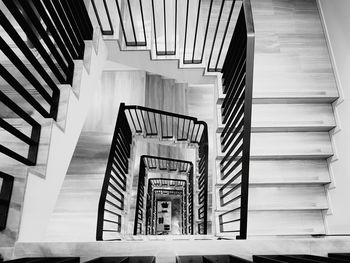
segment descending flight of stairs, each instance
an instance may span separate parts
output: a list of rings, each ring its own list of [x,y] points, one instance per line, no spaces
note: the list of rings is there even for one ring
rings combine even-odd
[[[14,177],[14,185],[7,222],[7,228],[0,233],[0,251],[10,251],[19,237],[28,234],[31,230],[27,225],[35,215],[33,211],[38,212],[36,222],[43,228],[37,229],[37,233],[43,230],[45,222],[45,213],[50,213],[50,203],[55,201],[55,193],[60,186],[60,180],[63,180],[65,174],[60,171],[67,168],[65,164],[66,160],[62,157],[59,169],[55,168],[55,158],[61,156],[60,152],[64,151],[68,159],[72,153],[83,123],[90,97],[89,92],[100,76],[104,59],[106,55],[102,37],[96,29],[92,41],[85,41],[85,50],[83,59],[74,61],[73,85],[61,85],[52,74],[50,69],[40,57],[39,60],[52,79],[56,80],[56,84],[60,90],[60,97],[57,120],[44,118],[26,101],[11,88],[5,80],[0,79],[0,88],[3,93],[10,98],[41,125],[41,131],[37,164],[33,166],[27,166],[0,153],[0,170]],[[0,57],[1,63],[29,93],[33,95],[44,108],[48,109],[48,105],[22,74],[9,60],[2,52]],[[0,128],[0,143],[23,156],[27,156],[28,146],[4,130]],[[1,117],[22,132],[30,136],[31,128],[28,124],[2,104],[0,106]],[[47,84],[39,75],[36,70],[1,28],[1,36],[21,60],[27,68],[45,88]],[[30,203],[37,198],[41,199],[46,195],[46,191],[51,191],[52,195],[46,197],[47,203],[33,207]],[[25,40],[26,36],[14,21],[12,21],[19,35]],[[32,196],[38,190],[43,196]],[[39,188],[33,189],[34,184]]]
[[[332,103],[338,96],[331,64],[326,43],[315,2],[307,1],[302,5],[300,0],[286,3],[279,7],[286,11],[285,16],[273,16],[278,7],[267,1],[252,1],[256,35],[252,117],[251,150],[248,225],[248,235],[320,235],[328,233],[324,222],[324,215],[329,207],[327,196],[327,184],[331,182],[328,160],[334,155],[329,131],[336,126]],[[224,97],[221,86],[217,92],[217,171],[219,167],[218,163],[224,156],[219,143],[223,126],[221,120],[221,106]],[[296,13],[306,9],[312,14],[300,22],[287,15],[287,13]],[[230,209],[230,205],[220,207],[218,192],[216,213],[219,214]],[[216,185],[217,190],[225,183],[217,172]],[[273,23],[275,27],[269,27],[266,23]],[[288,23],[289,27],[283,27],[284,23]],[[310,29],[304,30],[311,23]],[[267,34],[272,37],[267,41]],[[266,10],[272,13],[267,14]]]

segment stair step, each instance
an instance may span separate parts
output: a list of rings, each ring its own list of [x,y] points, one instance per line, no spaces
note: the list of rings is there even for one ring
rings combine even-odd
[[[67,174],[104,174],[106,167],[111,144],[112,140],[113,134],[106,133],[82,132],[79,138],[75,151],[73,155],[72,160],[69,166]]]
[[[332,106],[329,104],[253,104],[252,109],[252,131],[324,131],[328,131],[336,126]],[[217,130],[218,133],[222,132],[224,126],[221,120],[221,107],[218,107],[218,123],[219,127]]]
[[[330,181],[328,166],[326,159],[320,160],[307,159],[301,160],[260,160],[252,159],[250,161],[249,184],[284,184],[282,183],[290,184],[304,184],[308,183],[321,184],[329,183]],[[219,173],[220,169],[220,163],[217,161],[217,169],[218,173],[216,177],[216,184],[221,185],[227,182],[229,178],[222,180]]]
[[[277,132],[273,133],[251,133],[251,152],[250,154],[252,159],[266,159],[273,158],[280,159],[291,158],[295,159],[306,158],[320,158],[324,159],[332,156],[333,152],[328,132]],[[218,145],[217,160],[221,160],[225,154],[221,152],[220,147]],[[217,133],[217,142],[220,142],[220,135]]]
[[[265,235],[269,236],[278,235],[310,235],[325,234],[325,227],[324,227],[322,211],[315,210],[313,211],[305,210],[307,211],[287,211],[248,211],[248,236],[258,236]],[[236,230],[239,229],[239,221],[233,224],[226,224],[224,231]],[[233,236],[237,234],[228,232],[220,234],[218,230],[218,236]],[[231,220],[237,218],[237,216],[230,214],[225,217],[225,221]],[[219,230],[219,220],[216,220],[217,224],[216,229]],[[218,217],[222,212],[217,212],[214,214]]]
[[[334,78],[333,72],[314,73],[289,73],[283,72],[283,74],[276,74],[276,72],[264,72],[262,69],[266,67],[264,61],[264,66],[260,65],[254,76],[253,93],[253,103],[267,103],[265,104],[274,103],[330,103],[338,99],[339,95]],[[225,96],[222,91],[221,87],[219,87],[217,103],[221,104]],[[259,83],[255,82],[259,79]],[[257,59],[258,55],[254,58]],[[272,78],[275,81],[271,81]]]
[[[309,210],[328,209],[328,205],[324,186],[320,185],[251,185],[249,188],[249,198],[248,205],[250,211],[257,210]],[[225,206],[220,206],[220,198],[219,191],[220,187],[217,187],[216,191],[217,205],[217,209],[227,211],[236,208],[240,203],[240,199]],[[237,190],[225,197],[223,201],[227,202],[238,195],[241,191]],[[232,187],[227,187],[224,191],[224,193],[230,190]]]

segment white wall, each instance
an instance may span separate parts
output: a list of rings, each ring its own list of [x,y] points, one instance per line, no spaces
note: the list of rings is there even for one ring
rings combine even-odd
[[[333,131],[333,143],[336,156],[330,161],[330,167],[333,177],[333,181],[329,189],[329,195],[331,208],[330,212],[325,218],[328,228],[328,234],[339,234],[350,233],[350,208],[349,204],[350,200],[350,98],[350,14],[350,0],[318,0],[319,7],[328,41],[330,52],[332,59],[340,95],[340,99],[334,104],[334,108],[338,123],[338,127]]]

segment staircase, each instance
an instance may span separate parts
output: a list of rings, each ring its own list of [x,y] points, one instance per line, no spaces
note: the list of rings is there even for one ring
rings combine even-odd
[[[16,135],[11,133],[7,128],[0,128],[1,148],[6,147],[18,155],[11,156],[4,150],[0,155],[0,171],[10,175],[14,177],[14,183],[8,216],[6,229],[0,233],[0,251],[7,251],[13,248],[16,240],[40,240],[45,230],[48,218],[53,208],[68,165],[82,127],[89,103],[91,90],[98,82],[106,56],[106,52],[102,37],[96,29],[91,40],[85,40],[81,58],[73,58],[74,68],[71,83],[62,81],[57,76],[55,67],[61,68],[60,74],[65,73],[55,52],[58,50],[57,43],[49,58],[41,56],[46,50],[35,55],[34,51],[25,46],[27,37],[21,26],[7,8],[1,3],[2,28],[1,33],[1,46],[2,52],[0,56],[1,63],[12,76],[7,78],[4,74],[0,81],[1,99],[4,103],[0,105],[0,115],[2,123],[6,122],[19,131],[30,138],[34,128],[29,124],[37,122],[39,129],[37,142],[30,142],[29,145],[37,143],[38,150],[37,154],[31,154],[31,148]],[[48,98],[43,95],[46,91],[55,101],[55,91],[51,94],[51,87],[57,87],[60,93],[55,107],[47,103]],[[12,56],[5,49],[5,42],[11,48]],[[17,106],[9,107],[5,98]],[[57,63],[52,65],[48,63],[50,58]],[[58,113],[53,113],[56,106]],[[50,40],[55,42],[56,36]],[[39,86],[44,88],[39,91]],[[29,156],[27,162],[25,156]],[[58,47],[63,49],[62,45]]]
[[[29,168],[5,157],[1,161],[1,171],[16,175],[8,227],[0,236],[8,247],[13,246],[21,226],[20,241],[41,241],[44,233],[46,241],[95,241],[98,201],[105,174],[105,167],[109,165],[110,142],[115,135],[113,130],[120,102],[141,106],[129,107],[125,118],[132,131],[128,164],[123,174],[127,180],[123,194],[127,193],[122,207],[118,209],[118,216],[128,223],[122,227],[120,221],[108,222],[119,226],[116,240],[139,240],[131,245],[121,241],[117,246],[122,251],[138,250],[143,244],[148,255],[158,247],[158,258],[173,262],[175,250],[187,255],[191,247],[205,244],[196,237],[182,237],[187,241],[175,245],[175,237],[161,238],[130,237],[136,212],[135,208],[139,157],[145,153],[168,157],[191,158],[197,169],[197,181],[205,180],[207,185],[194,193],[198,196],[206,196],[203,206],[199,203],[195,209],[208,206],[208,220],[196,220],[197,226],[209,224],[197,232],[213,234],[219,239],[234,239],[237,235],[230,233],[238,227],[226,229],[221,227],[220,216],[226,215],[225,221],[235,223],[240,215],[236,210],[237,189],[241,189],[241,182],[233,182],[228,178],[222,179],[219,163],[230,150],[222,142],[224,127],[224,100],[229,97],[227,79],[221,80],[221,74],[211,72],[221,68],[203,70],[206,60],[197,63],[192,57],[192,65],[186,65],[186,51],[182,61],[179,55],[156,54],[153,46],[130,48],[125,45],[126,39],[105,38],[95,35],[94,40],[86,43],[84,61],[76,62],[72,85],[63,85],[57,82],[61,93],[57,117],[43,118],[40,107],[30,107],[1,82],[1,91],[27,111],[42,126],[37,164]],[[262,246],[264,237],[270,242],[269,252],[279,248],[278,240],[274,242],[270,240],[275,236],[286,238],[282,251],[287,251],[294,241],[287,238],[298,236],[308,247],[315,247],[323,242],[310,241],[309,237],[327,235],[327,230],[324,217],[331,205],[327,197],[327,185],[332,181],[328,164],[334,153],[330,133],[336,126],[332,103],[339,97],[315,1],[303,1],[273,2],[266,0],[251,0],[256,28],[253,101],[252,108],[249,175],[248,236],[252,241],[242,245],[240,253],[247,255],[246,247]],[[206,156],[206,177],[200,174],[203,157],[201,149],[194,158],[190,148],[201,144],[196,135],[182,137],[175,133],[172,125],[179,125],[179,116],[164,120],[167,126],[165,131],[153,130],[151,122],[162,123],[161,111],[173,112],[211,120],[208,128],[209,152]],[[231,252],[231,246],[239,244],[232,241],[218,243],[211,234],[203,237],[208,243],[195,252],[203,255],[203,248],[214,254],[220,251]],[[23,133],[29,135],[31,131],[20,119],[3,109],[1,118]],[[22,155],[27,153],[29,149],[4,132],[0,137],[1,143]],[[16,78],[43,106],[46,102],[31,88],[30,83],[8,64],[1,62],[17,74]],[[109,72],[103,72],[102,86],[94,82],[101,70],[101,64],[105,57],[104,42],[108,48]],[[35,220],[40,213],[33,215],[35,204],[42,200],[42,195],[49,196],[48,205],[38,208],[44,213],[43,220]],[[270,262],[297,262],[296,256],[270,256]],[[46,224],[67,169],[67,175],[64,181],[47,229]],[[78,139],[86,112],[88,116],[69,167],[68,163]],[[115,72],[120,63],[139,71]],[[26,244],[18,243],[17,255],[24,254]],[[182,127],[200,130],[199,125],[190,122]],[[23,62],[29,70],[35,72],[34,66],[23,58]],[[300,256],[298,260],[317,260],[308,256]],[[60,159],[60,152],[65,152],[66,161]],[[199,261],[208,262],[215,260],[202,257]],[[229,9],[225,9],[223,16],[231,16]],[[223,197],[221,190],[224,186],[228,194]],[[98,248],[107,252],[110,248],[102,246]],[[219,5],[212,9],[221,14]],[[56,160],[60,160],[61,167],[57,170]],[[239,15],[232,7],[233,18]],[[151,239],[158,243],[151,244],[145,243]],[[83,244],[93,248],[96,243]],[[212,108],[213,92],[216,105]],[[34,248],[40,250],[40,244],[34,244]],[[151,112],[155,117],[149,117],[146,113]],[[119,79],[124,73],[127,79]],[[332,248],[332,241],[326,244]],[[141,123],[146,119],[150,124]]]
[[[301,6],[297,2],[284,3],[278,8],[286,8],[291,15],[306,9],[314,15],[299,21],[287,15],[277,16],[276,4],[266,1],[252,1],[256,36],[253,97],[249,195],[248,236],[320,235],[328,233],[324,222],[324,215],[329,207],[327,196],[327,186],[330,182],[330,172],[328,168],[328,160],[334,155],[329,131],[336,126],[332,105],[338,94],[316,4],[310,1]],[[220,150],[220,135],[223,130],[221,111],[224,95],[219,87],[217,94],[217,162],[222,159],[225,153]],[[221,207],[218,199],[216,213],[219,214],[226,211],[231,206]],[[216,184],[217,191],[225,183],[217,175]],[[266,41],[266,35],[276,36]],[[317,40],[317,48],[310,48],[310,44],[316,45]],[[268,23],[273,23],[275,27],[267,27]],[[291,25],[284,28],[283,23]],[[311,28],[306,33],[305,28]],[[267,14],[264,9],[272,13]],[[322,60],[322,64],[316,62]],[[232,195],[225,198],[232,198]]]

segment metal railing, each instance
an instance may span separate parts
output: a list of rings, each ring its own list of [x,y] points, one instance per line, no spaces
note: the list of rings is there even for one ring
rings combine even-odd
[[[208,132],[207,125],[204,121],[199,121],[195,118],[184,115],[177,114],[148,108],[139,106],[126,106],[125,110],[128,112],[128,118],[131,124],[130,125],[135,133],[147,137],[158,137],[163,140],[165,139],[179,141],[186,141],[191,144],[194,144],[198,146],[199,160],[198,164],[199,176],[199,191],[198,202],[200,207],[198,211],[198,234],[207,234],[208,208]]]
[[[71,1],[65,0],[53,1],[33,1],[3,0],[1,4],[0,17],[1,32],[0,43],[1,54],[0,75],[4,81],[3,86],[11,87],[11,92],[0,91],[0,97],[3,112],[8,112],[7,116],[14,116],[23,120],[31,129],[30,133],[25,133],[13,125],[4,117],[0,117],[0,127],[16,138],[28,148],[28,154],[19,153],[4,145],[0,145],[0,152],[14,159],[27,165],[36,165],[41,126],[32,116],[34,111],[43,117],[57,119],[60,94],[59,84],[72,84],[74,69],[73,59],[82,59],[84,52],[84,40],[92,40],[92,26],[86,9],[83,0]]]
[[[121,102],[118,114],[107,165],[99,202],[97,223],[96,240],[115,240],[118,233],[122,232],[122,219],[124,208],[124,203],[127,187],[127,178],[129,163],[128,158],[130,157],[130,153],[132,140],[132,133],[124,111],[125,105]]]
[[[207,126],[205,122],[198,121],[197,118],[150,108],[133,105],[129,105],[125,107],[127,116],[131,123],[131,127],[136,134],[145,136],[146,137],[156,137],[163,140],[172,139],[176,141],[186,141],[192,144],[198,144],[203,140],[203,136],[206,136],[207,132]]]
[[[241,1],[229,0],[216,1],[212,0],[208,1],[196,0],[157,0],[143,1],[117,0],[107,4],[105,0],[96,2],[92,0],[95,14],[98,23],[101,29],[102,34],[107,35],[113,35],[116,25],[112,21],[111,16],[116,10],[120,21],[119,26],[122,33],[122,37],[121,41],[124,41],[127,47],[132,46],[147,46],[147,39],[153,39],[156,57],[176,55],[178,59],[181,59],[183,64],[201,64],[206,62],[208,72],[220,72],[224,61],[233,31],[236,20],[235,13],[235,8],[239,8]],[[146,30],[146,23],[151,23],[150,29]],[[101,23],[102,19],[106,23]]]
[[[161,140],[185,141],[188,145],[193,146],[198,148],[199,156],[199,172],[200,188],[198,189],[200,194],[199,201],[199,223],[202,224],[200,234],[207,234],[208,192],[208,133],[207,124],[192,117],[135,105],[126,105],[122,102],[120,105],[116,126],[101,193],[98,211],[97,231],[96,236],[97,240],[108,240],[119,239],[122,231],[122,220],[126,190],[128,167],[128,159],[130,156],[130,145],[132,142],[132,136],[137,135],[141,135],[145,138],[157,138]],[[105,233],[110,234],[117,233],[114,238],[104,238]],[[193,232],[193,227],[194,221],[192,217],[191,223],[192,223],[191,231]],[[106,205],[113,206],[106,209]],[[117,201],[117,205],[111,204]],[[180,167],[179,165],[178,169],[186,169]],[[162,167],[161,163],[157,167]],[[192,190],[192,201],[193,199],[193,192]],[[107,228],[108,225],[113,228]]]
[[[8,215],[12,193],[14,181],[14,177],[5,173],[1,172],[0,173],[0,178],[2,181],[0,191],[0,231],[4,230],[6,227],[7,223]]]
[[[198,164],[198,171],[199,175],[198,182],[198,191],[199,189],[198,198],[198,203],[199,207],[198,212],[198,234],[207,234],[208,222],[208,165],[209,159],[208,161],[209,156],[208,149],[208,133],[204,133],[198,145],[198,155],[199,159]],[[202,122],[200,123],[206,126],[206,123]],[[205,129],[207,130],[207,126]],[[193,192],[192,195],[193,198]]]
[[[171,172],[175,172],[179,174],[187,174],[187,183],[188,187],[186,191],[190,191],[193,193],[193,173],[193,164],[190,162],[182,160],[167,158],[155,156],[143,155],[140,159],[140,165],[138,183],[137,197],[136,202],[136,208],[134,226],[134,235],[141,234],[151,234],[147,230],[151,226],[147,223],[149,222],[149,218],[152,213],[150,213],[151,201],[151,197],[149,193],[152,189],[150,189],[148,184],[148,191],[149,192],[145,193],[145,189],[146,185],[147,175],[149,171]],[[183,218],[182,223],[187,226],[187,211],[185,216]],[[148,197],[147,203],[145,206],[145,198],[146,194]],[[183,197],[187,199],[187,194]],[[189,206],[193,207],[192,202]],[[188,233],[186,228],[184,232]],[[193,229],[192,225],[189,229]],[[187,205],[185,208],[187,209]]]
[[[229,207],[229,210],[219,215],[220,233],[238,233],[237,239],[245,239],[247,234],[248,195],[249,177],[250,141],[251,131],[251,118],[252,96],[253,74],[254,44],[254,29],[251,6],[249,0],[245,0],[241,8],[238,19],[222,71],[223,75],[223,91],[225,97],[221,106],[222,116],[222,121],[225,126],[221,134],[221,149],[225,156],[223,158],[220,163],[221,179],[226,183],[219,189],[220,201],[221,208]]]

